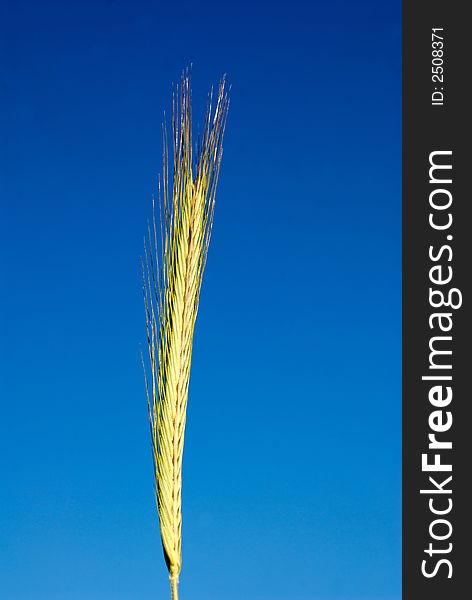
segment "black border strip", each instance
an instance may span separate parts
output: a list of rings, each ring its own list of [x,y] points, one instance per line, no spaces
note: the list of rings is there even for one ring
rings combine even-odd
[[[472,499],[467,490],[471,469],[469,460],[472,456],[472,423],[470,407],[472,403],[472,333],[470,308],[472,267],[472,169],[470,100],[466,90],[471,87],[471,25],[466,18],[467,2],[403,1],[403,600],[463,600],[469,592],[471,527]],[[429,297],[429,288],[441,290],[446,294],[453,287],[461,291],[463,304],[458,309],[432,308]],[[452,165],[452,183],[429,182],[430,154],[436,151],[452,151],[451,155],[435,155],[432,160]],[[433,433],[429,420],[431,413],[441,409],[441,416],[431,417],[434,426],[447,422],[449,411],[453,421],[449,430],[436,434],[437,440],[452,441],[452,449],[430,450],[428,434]],[[432,406],[428,392],[435,385],[450,386],[454,397],[448,406]],[[443,28],[443,63],[434,60],[432,42],[432,28]],[[441,464],[451,464],[452,471],[427,472],[422,470],[422,454],[428,454],[428,463],[433,462],[438,451]],[[433,318],[431,329],[429,319],[434,312],[450,312],[453,325],[449,333],[439,331],[438,318]],[[450,494],[421,494],[420,489],[435,489],[429,475],[440,484],[451,475],[453,480],[443,486]],[[433,192],[433,201],[446,202],[451,193],[452,203],[449,209],[436,210],[430,206],[430,194],[436,189],[445,189],[449,192]],[[432,337],[443,335],[453,339],[433,341],[433,348],[451,349],[452,355],[432,355],[429,347]],[[445,223],[450,212],[453,220],[450,227],[444,230],[434,229],[429,222],[429,213],[434,213],[432,218]],[[451,283],[432,284],[430,269],[439,265],[431,276],[442,278],[452,270]],[[443,104],[432,105],[432,92],[442,89],[444,95]],[[451,381],[422,380],[423,375],[453,376]],[[432,69],[443,66],[443,81],[432,81]],[[430,358],[443,366],[452,365],[452,369],[430,369]],[[448,179],[445,170],[433,171],[433,179]],[[430,509],[447,510],[451,498],[451,511],[443,515],[434,515]],[[430,246],[436,258],[442,249],[441,257],[434,260],[429,256]],[[451,523],[451,534],[447,523],[434,521],[441,518]],[[444,540],[432,539],[431,532],[438,537],[444,536]],[[421,569],[430,574],[437,570],[434,576],[426,577]],[[431,542],[434,553],[426,553]]]

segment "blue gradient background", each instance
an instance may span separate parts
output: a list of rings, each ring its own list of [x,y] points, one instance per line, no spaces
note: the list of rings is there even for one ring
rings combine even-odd
[[[214,228],[195,339],[184,466],[184,538],[181,589],[183,600],[391,600],[400,598],[401,489],[400,310],[401,94],[400,1],[184,2],[1,2],[1,199],[0,390],[1,397],[0,596],[6,600],[153,600],[169,596],[154,504],[151,454],[139,352],[144,336],[139,264],[144,230],[161,163],[160,122],[182,68],[193,61],[194,119],[200,125],[208,88],[226,71],[233,86]]]

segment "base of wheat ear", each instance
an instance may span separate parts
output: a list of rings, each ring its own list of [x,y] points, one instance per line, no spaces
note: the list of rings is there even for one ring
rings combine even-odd
[[[185,425],[194,329],[198,308],[200,292],[212,227],[217,183],[222,155],[222,144],[229,103],[224,77],[220,83],[214,108],[210,91],[203,132],[195,153],[193,151],[191,113],[191,89],[189,72],[185,71],[173,97],[172,128],[173,162],[170,187],[167,131],[163,125],[163,173],[158,185],[159,215],[157,219],[153,200],[153,213],[144,242],[143,286],[149,361],[143,361],[152,443],[157,505],[163,550],[170,578],[172,600],[178,600],[178,582],[182,564],[181,543],[182,516],[181,511],[182,465]]]

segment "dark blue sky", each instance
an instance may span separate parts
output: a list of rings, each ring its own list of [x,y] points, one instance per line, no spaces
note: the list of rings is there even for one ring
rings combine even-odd
[[[161,164],[160,124],[183,66],[193,62],[194,126],[201,125],[207,90],[226,71],[233,87],[214,227],[195,338],[185,449],[182,599],[195,600],[396,600],[400,598],[401,418],[400,344],[401,250],[401,58],[400,1],[187,2],[10,2],[0,1],[0,134],[1,196],[0,393],[2,398],[0,448],[0,595],[7,600],[153,600],[169,596],[154,503],[151,453],[139,351],[144,338],[139,262],[145,225]]]

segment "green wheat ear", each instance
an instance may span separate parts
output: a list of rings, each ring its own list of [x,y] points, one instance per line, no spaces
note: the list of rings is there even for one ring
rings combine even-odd
[[[163,174],[159,189],[160,220],[157,227],[153,201],[153,214],[144,243],[143,282],[149,361],[149,374],[143,361],[153,452],[157,505],[164,556],[169,572],[173,600],[178,599],[178,582],[182,564],[181,547],[181,502],[183,449],[194,327],[198,309],[200,291],[212,227],[217,183],[222,155],[222,144],[229,103],[224,77],[219,86],[214,111],[210,92],[203,132],[195,161],[192,149],[191,100],[190,76],[188,70],[182,74],[181,84],[174,93],[172,120],[173,150],[172,189],[169,188],[167,137],[165,124],[163,128]]]

